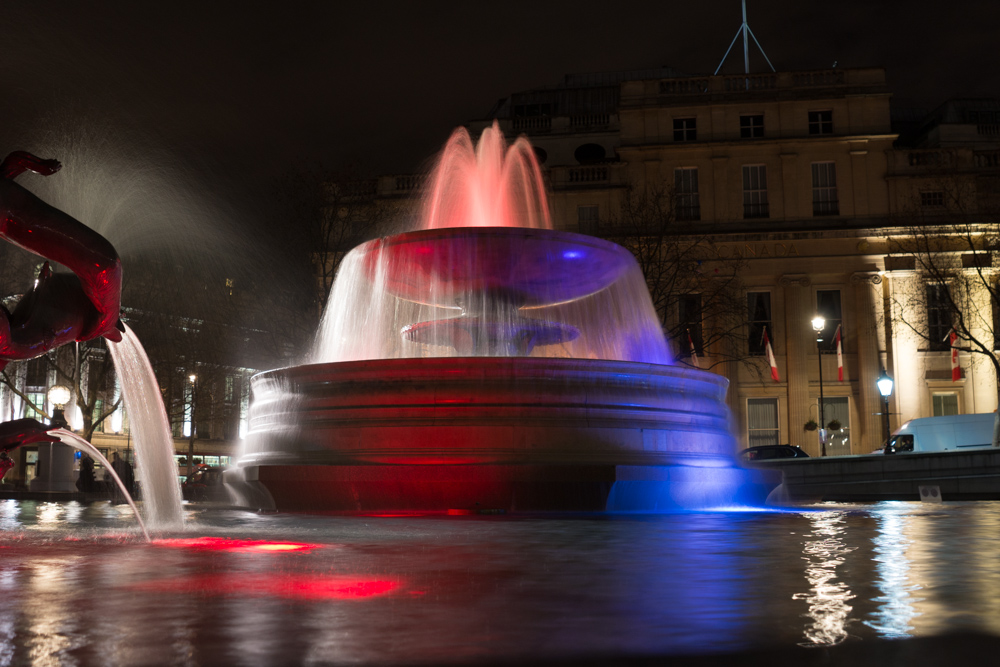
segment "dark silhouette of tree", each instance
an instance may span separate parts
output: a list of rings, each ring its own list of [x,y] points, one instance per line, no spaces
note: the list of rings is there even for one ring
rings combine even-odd
[[[709,369],[726,362],[741,361],[754,371],[759,371],[757,358],[747,356],[747,307],[744,284],[739,276],[743,266],[740,258],[720,259],[714,251],[710,237],[695,230],[688,220],[678,220],[677,210],[683,211],[681,217],[691,217],[695,213],[690,209],[677,208],[680,201],[668,187],[649,187],[642,189],[629,185],[622,190],[617,214],[601,227],[599,235],[622,245],[633,253],[645,277],[656,312],[680,362],[691,363],[691,343],[695,348],[702,368]]]

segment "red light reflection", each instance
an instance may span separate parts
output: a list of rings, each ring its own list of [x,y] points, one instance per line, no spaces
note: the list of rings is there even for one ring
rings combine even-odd
[[[151,541],[154,546],[191,549],[196,550],[238,552],[306,552],[326,546],[321,544],[286,542],[277,542],[262,540],[254,540],[234,539],[207,536],[195,538],[180,538],[158,539]]]
[[[142,582],[128,587],[132,590],[144,592],[228,596],[277,597],[304,600],[337,600],[360,599],[386,594],[398,588],[400,583],[393,580],[361,579],[350,576],[237,574],[226,573],[218,574],[212,573]]]

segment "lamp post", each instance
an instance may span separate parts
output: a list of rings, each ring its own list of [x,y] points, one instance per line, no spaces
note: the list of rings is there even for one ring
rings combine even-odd
[[[822,357],[820,345],[822,340],[821,335],[825,325],[825,319],[821,315],[817,315],[812,318],[811,323],[813,328],[817,335],[817,352],[819,364],[819,407],[818,411],[820,424],[819,433],[821,448],[821,456],[826,457],[826,425],[824,417],[824,408],[822,368]]]
[[[57,385],[51,386],[47,393],[47,397],[49,401],[53,406],[50,424],[53,428],[65,428],[69,426],[64,414],[64,407],[69,401],[71,397],[70,389],[62,385]],[[53,477],[53,468],[55,455],[54,442],[48,442],[47,481],[48,488],[51,490],[54,484]]]
[[[889,412],[888,403],[888,399],[892,391],[894,383],[892,379],[884,369],[876,382],[878,390],[883,400],[883,418],[885,441],[887,443],[890,437]]]
[[[194,443],[196,430],[195,409],[197,382],[197,375],[191,374],[188,378],[191,384],[190,424],[189,425],[189,446],[187,472],[188,476],[192,475],[194,471]]]

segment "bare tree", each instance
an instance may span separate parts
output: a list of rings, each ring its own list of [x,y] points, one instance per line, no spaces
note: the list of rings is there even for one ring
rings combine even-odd
[[[377,197],[377,180],[366,176],[362,167],[355,162],[332,170],[318,164],[311,168],[294,168],[277,183],[275,197],[286,223],[288,250],[293,265],[311,268],[310,278],[314,281],[310,294],[317,318],[325,304],[341,261],[348,251],[363,242],[386,233],[393,207]],[[309,330],[315,328],[315,320]]]
[[[721,259],[712,249],[712,240],[707,234],[697,232],[687,219],[696,217],[696,210],[667,187],[649,187],[642,189],[628,185],[622,192],[618,212],[601,231],[601,235],[626,247],[633,253],[645,277],[653,303],[665,333],[674,346],[678,360],[690,364],[692,345],[699,356],[705,355],[706,362],[702,367],[711,368],[730,361],[744,361],[755,372],[759,366],[746,355],[747,306],[740,274],[743,267],[741,258]]]
[[[928,350],[945,351],[953,348],[985,363],[992,369],[997,397],[1000,402],[1000,274],[996,255],[1000,248],[1000,214],[987,205],[971,183],[951,183],[937,186],[929,206],[925,192],[920,206],[915,205],[906,211],[898,234],[888,238],[891,268],[913,270],[909,276],[895,281],[891,299],[892,319],[925,343]],[[995,428],[993,445],[997,445],[998,433]]]

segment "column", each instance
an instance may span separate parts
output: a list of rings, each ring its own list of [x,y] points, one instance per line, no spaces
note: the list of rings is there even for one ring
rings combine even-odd
[[[789,444],[801,447],[812,456],[819,456],[818,440],[814,432],[804,431],[804,425],[811,418],[810,409],[811,404],[808,367],[810,346],[814,346],[815,342],[810,323],[812,312],[808,277],[803,275],[786,275],[779,278],[779,283],[784,289],[785,313],[785,336],[788,401],[788,422]]]
[[[855,314],[857,325],[848,347],[854,347],[857,355],[859,388],[858,397],[859,432],[852,437],[852,454],[865,454],[874,451],[882,442],[883,434],[882,417],[879,413],[883,412],[883,402],[877,388],[876,382],[882,370],[878,348],[878,320],[873,290],[882,283],[882,277],[876,274],[856,273],[851,276],[851,281],[854,286]]]

